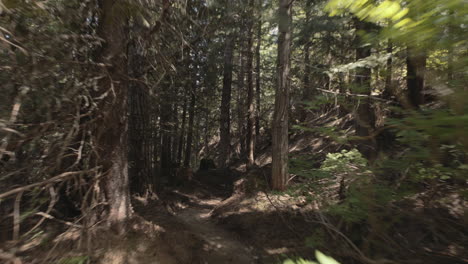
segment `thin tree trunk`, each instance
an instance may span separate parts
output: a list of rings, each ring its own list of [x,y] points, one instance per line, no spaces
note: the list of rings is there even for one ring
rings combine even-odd
[[[419,109],[420,105],[424,103],[424,98],[423,94],[424,88],[424,75],[426,67],[426,61],[427,55],[423,51],[419,51],[415,48],[409,47],[407,49],[407,57],[406,61],[407,65],[407,78],[408,98],[412,107],[415,109]]]
[[[182,122],[180,134],[179,139],[178,151],[177,158],[177,163],[181,164],[182,160],[182,156],[184,144],[185,135],[186,125],[187,105],[187,95],[185,91],[184,96],[183,106],[182,117]]]
[[[288,137],[289,101],[290,79],[290,63],[291,43],[292,1],[288,0],[279,0],[279,16],[278,29],[279,33],[278,44],[277,87],[276,85],[275,104],[273,117],[272,138],[272,188],[276,190],[284,190],[289,176],[288,171],[288,164],[289,142]]]
[[[232,66],[234,43],[234,37],[232,33],[226,38],[224,57],[223,84],[222,96],[220,110],[221,110],[220,119],[220,141],[219,145],[220,151],[220,155],[218,163],[218,166],[222,168],[226,167],[229,161],[231,146],[230,123],[231,125],[230,110],[231,97],[232,83]]]
[[[193,134],[193,130],[195,113],[195,108],[196,98],[195,94],[196,90],[196,83],[193,79],[192,84],[192,88],[190,92],[191,96],[190,102],[189,113],[189,121],[187,131],[187,140],[185,154],[184,165],[185,169],[190,167],[191,154],[192,150]]]
[[[454,79],[454,54],[455,36],[456,32],[455,27],[455,13],[452,9],[449,13],[449,17],[448,36],[449,41],[448,54],[447,77],[449,84],[449,85],[453,85],[452,82]]]
[[[249,11],[250,17],[248,20],[248,28],[247,51],[247,115],[246,151],[247,157],[247,164],[249,167],[255,165],[255,159],[254,155],[255,147],[255,102],[254,98],[253,75],[253,24],[253,16],[254,0],[249,0]]]
[[[387,49],[387,54],[389,54],[389,56],[387,60],[386,70],[385,89],[384,87],[383,97],[388,99],[389,98],[393,95],[392,79],[393,65],[392,59],[393,51],[393,45],[390,39],[388,40]]]
[[[310,57],[310,50],[312,43],[309,38],[308,35],[304,46],[304,65],[303,88],[303,92],[302,99],[305,103],[311,100],[312,95],[310,79],[311,72]],[[312,0],[307,0],[305,9],[306,15],[306,23],[310,23],[311,4]],[[307,116],[307,109],[305,109],[306,104],[303,104],[300,109],[300,121],[302,122],[306,120]]]
[[[240,69],[238,77],[238,94],[237,103],[238,125],[238,136],[240,144],[240,157],[244,157],[244,153],[246,153],[245,128],[244,124],[245,110],[244,112],[245,107],[243,95],[245,92],[245,81],[244,83],[245,74],[244,45],[244,41],[242,37],[240,37],[239,44],[240,53],[239,55],[240,65]]]
[[[260,54],[262,35],[262,21],[260,16],[258,23],[257,34],[257,44],[255,53],[256,59],[256,102],[255,107],[256,105],[255,117],[256,121],[255,122],[255,133],[257,137],[257,139],[260,135],[260,126],[261,96],[261,59]],[[259,8],[261,9],[262,5],[260,0],[260,4]],[[259,13],[262,14],[261,10]]]
[[[375,130],[375,113],[371,104],[371,100],[368,96],[367,98],[360,98],[357,104],[355,119],[355,124],[356,136],[361,137],[358,144],[358,150],[367,158],[372,161],[376,158],[377,150],[377,144],[375,139],[372,135]],[[354,80],[353,92],[371,96],[371,69],[367,67],[360,67],[356,69],[356,76]],[[356,60],[362,59],[371,56],[371,48],[368,46],[362,46],[362,41],[360,37],[357,37]],[[358,31],[362,30],[366,32],[370,31],[371,27],[370,23],[357,20],[355,20],[356,26],[356,30]]]
[[[172,142],[171,159],[173,163],[172,167],[177,166],[177,153],[179,142],[179,119],[178,112],[179,107],[177,102],[174,102],[173,106],[172,117],[172,132],[171,130]]]
[[[172,106],[169,93],[172,89],[171,79],[167,78],[162,82],[161,105],[160,103],[161,111],[160,123],[161,127],[161,151],[160,155],[161,163],[161,176],[166,179],[170,179],[172,163],[171,159],[172,135],[172,126],[171,122],[172,116]]]

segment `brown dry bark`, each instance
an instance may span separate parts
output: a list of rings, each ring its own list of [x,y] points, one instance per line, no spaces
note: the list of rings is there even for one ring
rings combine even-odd
[[[288,0],[280,0],[279,5],[279,28],[278,51],[277,80],[277,84],[275,98],[275,105],[273,118],[272,137],[272,188],[276,190],[284,190],[288,179],[288,160],[289,144],[288,135],[289,105],[290,77],[290,64],[291,42],[292,1]]]
[[[126,76],[127,72],[127,61],[126,54],[128,34],[127,29],[128,11],[124,0],[100,0],[99,4],[101,11],[100,23],[97,34],[105,41],[100,52],[100,61],[110,66],[106,68],[105,77],[99,83],[100,92],[105,96],[100,106],[100,113],[95,134],[95,141],[97,145],[97,153],[98,163],[102,166],[102,170],[105,175],[104,187],[108,204],[108,213],[107,221],[110,227],[114,228],[120,233],[125,232],[125,226],[126,222],[132,214],[130,207],[129,182],[128,174],[127,145],[128,120],[127,115],[127,97],[128,93]]]

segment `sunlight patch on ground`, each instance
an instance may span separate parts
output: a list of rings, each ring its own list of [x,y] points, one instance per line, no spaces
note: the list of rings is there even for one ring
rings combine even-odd
[[[269,249],[265,248],[264,250],[269,254],[272,255],[285,254],[289,252],[290,251],[289,249],[285,247],[280,247],[282,248],[277,248]]]

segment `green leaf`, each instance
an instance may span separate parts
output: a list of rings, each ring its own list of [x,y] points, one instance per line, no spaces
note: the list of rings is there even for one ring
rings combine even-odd
[[[321,264],[341,264],[338,262],[334,259],[324,254],[317,250],[316,249],[315,254],[317,259],[320,263]]]

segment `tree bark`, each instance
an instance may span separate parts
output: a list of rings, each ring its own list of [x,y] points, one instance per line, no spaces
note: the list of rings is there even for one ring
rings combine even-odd
[[[99,5],[101,12],[100,22],[98,30],[99,36],[105,41],[100,52],[101,62],[111,65],[107,69],[108,75],[99,82],[100,93],[107,94],[100,106],[101,113],[98,127],[95,135],[96,139],[98,159],[105,177],[104,186],[108,204],[108,215],[107,220],[109,227],[114,228],[121,234],[126,231],[126,222],[132,214],[130,204],[128,169],[127,150],[127,131],[128,127],[127,108],[127,100],[128,92],[126,79],[127,69],[126,48],[128,36],[127,25],[128,18],[126,17],[125,2],[118,0],[100,0]]]
[[[307,102],[311,100],[312,95],[310,79],[311,74],[310,55],[310,50],[312,43],[309,36],[307,34],[304,46],[304,69],[303,84],[303,88],[302,101]],[[305,8],[306,18],[306,23],[310,23],[310,17],[312,0],[307,0]],[[307,119],[307,111],[306,106],[304,103],[300,108],[300,121],[303,122]]]
[[[411,47],[407,47],[407,57],[406,61],[407,67],[407,80],[408,98],[412,107],[415,109],[419,109],[420,105],[424,103],[424,98],[423,94],[424,88],[424,75],[426,67],[426,61],[427,55],[423,51],[419,51],[415,48]]]
[[[247,119],[246,143],[247,165],[250,167],[255,164],[255,159],[254,155],[255,149],[255,103],[254,97],[253,76],[253,29],[254,23],[253,19],[254,13],[253,11],[254,7],[254,0],[249,0],[249,10],[250,18],[248,18],[248,22],[247,55]]]
[[[169,93],[172,89],[171,80],[168,78],[162,82],[162,91],[160,96],[162,100],[160,105],[161,109],[160,115],[161,137],[161,151],[160,155],[161,173],[161,177],[166,179],[170,179],[171,174],[172,162],[171,156],[172,138],[172,126],[171,122],[172,116],[172,106],[170,97]]]
[[[258,23],[257,34],[257,42],[255,54],[256,60],[256,102],[255,107],[256,105],[255,117],[256,121],[255,122],[255,131],[256,137],[260,137],[260,118],[261,104],[260,106],[261,100],[261,59],[260,54],[262,35],[262,21],[260,16]],[[259,6],[260,10],[262,7],[261,1],[260,0]],[[259,11],[260,15],[263,12]]]
[[[234,43],[234,36],[231,32],[231,34],[227,36],[225,44],[224,59],[223,80],[223,84],[221,104],[220,108],[221,112],[220,117],[220,141],[219,145],[220,153],[218,164],[218,166],[222,168],[226,167],[229,161],[230,154],[231,148],[231,140],[230,129],[231,125],[230,110],[231,95],[232,85],[232,66]]]
[[[139,41],[138,35],[143,32],[140,24],[136,22],[134,29],[135,35],[129,44],[128,53],[129,67],[128,72],[133,81],[129,83],[128,97],[129,117],[129,130],[128,134],[129,148],[128,159],[130,164],[129,169],[129,176],[131,192],[134,193],[144,194],[146,192],[153,192],[152,186],[153,180],[151,156],[152,144],[150,129],[150,124],[149,99],[150,97],[147,86],[143,82],[143,78],[145,74],[146,60],[145,62],[146,51],[145,41]]]
[[[244,48],[244,39],[241,35],[239,38],[239,58],[240,70],[239,70],[237,83],[238,85],[237,103],[238,127],[238,137],[240,144],[240,157],[243,157],[246,152],[245,127],[245,104],[243,100],[243,95],[245,92],[245,61],[244,57],[245,53]]]
[[[357,103],[355,118],[355,124],[356,136],[360,137],[357,148],[365,157],[371,161],[375,160],[377,152],[377,144],[375,139],[372,135],[375,130],[375,113],[372,107],[371,100],[369,97],[359,99]],[[360,67],[356,69],[356,76],[354,80],[353,93],[360,94],[371,95],[371,69],[367,67]],[[356,43],[357,46],[356,51],[356,60],[362,59],[371,56],[371,50],[370,46],[362,46],[362,40],[358,35]],[[356,29],[357,31],[370,32],[371,28],[371,23],[360,21],[355,18]]]
[[[275,105],[273,117],[272,138],[272,188],[276,190],[284,190],[288,179],[288,160],[289,146],[288,133],[289,105],[290,75],[291,31],[292,13],[292,1],[288,0],[279,0],[279,14],[278,29],[279,33],[278,44],[277,83],[275,98]]]
[[[193,131],[195,112],[196,94],[195,96],[196,88],[196,83],[193,79],[192,82],[192,87],[190,93],[191,97],[190,101],[189,114],[189,121],[187,129],[187,139],[185,152],[184,167],[189,169],[190,165],[193,139]]]
[[[383,94],[383,97],[389,100],[394,93],[392,85],[392,81],[393,63],[392,59],[393,53],[393,45],[391,40],[389,38],[386,51],[390,55],[387,60],[386,67],[386,73],[385,86]]]
[[[178,149],[177,158],[177,163],[181,164],[182,160],[182,156],[184,144],[186,126],[187,106],[187,95],[185,90],[184,95],[184,97],[182,115],[182,123],[180,132]]]

